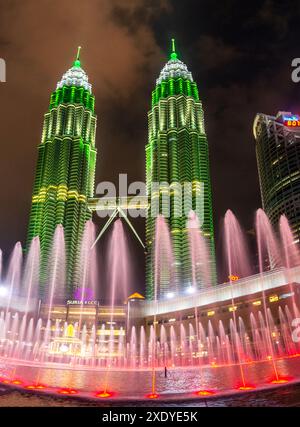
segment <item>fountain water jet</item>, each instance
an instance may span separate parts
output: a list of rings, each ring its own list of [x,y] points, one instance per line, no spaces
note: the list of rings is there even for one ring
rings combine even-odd
[[[3,259],[3,254],[1,248],[0,251],[0,284],[2,280],[2,275]]]
[[[279,246],[268,217],[262,209],[258,209],[256,215],[256,221],[255,221],[257,241],[259,264],[259,272],[261,276],[262,295],[264,314],[266,325],[266,340],[273,367],[276,380],[277,382],[279,378],[278,370],[276,365],[273,342],[271,332],[270,321],[267,310],[266,299],[264,285],[264,279],[263,275],[264,269],[264,260],[268,260],[267,268],[271,268],[279,264],[280,256]]]
[[[54,301],[55,300],[60,302],[64,301],[65,295],[66,274],[65,267],[66,263],[65,254],[65,250],[64,231],[62,225],[57,225],[54,235],[52,247],[48,265],[49,278],[46,295],[46,300],[48,308],[48,323],[50,320],[50,318]]]
[[[81,329],[84,303],[84,301],[92,300],[96,299],[97,292],[98,278],[96,247],[94,244],[96,237],[96,231],[93,223],[90,219],[85,225],[78,262],[77,261],[79,280],[79,287],[75,292],[75,298],[81,301],[79,321],[79,329]]]
[[[159,215],[156,220],[154,252],[154,301],[155,307],[157,307],[158,292],[159,290],[161,298],[169,293],[177,292],[177,284],[175,281],[173,252],[169,229],[163,216]],[[156,308],[155,311],[153,323],[154,327],[153,330],[152,347],[151,351],[152,355],[152,391],[149,397],[152,398],[157,398],[156,387],[155,361],[156,347]]]
[[[299,248],[295,241],[293,234],[288,221],[285,215],[281,215],[279,222],[279,227],[282,245],[284,264],[286,271],[288,284],[289,282],[290,292],[292,293],[294,317],[300,317],[300,314],[296,304],[294,286],[294,280],[293,276],[291,272],[291,268],[300,265],[300,253]]]
[[[112,234],[108,250],[109,268],[108,276],[110,285],[111,293],[110,299],[111,299],[110,333],[109,346],[109,352],[106,371],[103,395],[108,395],[108,388],[109,370],[112,360],[112,356],[114,345],[114,335],[113,331],[114,315],[114,310],[116,299],[116,293],[118,289],[118,298],[124,302],[128,295],[129,283],[131,278],[130,276],[128,256],[128,251],[125,233],[121,219],[118,219],[114,222]]]
[[[22,252],[22,247],[20,242],[17,242],[13,250],[12,254],[10,258],[6,281],[9,287],[8,290],[8,295],[6,307],[6,316],[9,311],[11,307],[11,303],[14,296],[15,298],[18,294],[21,278],[22,263],[23,259]]]
[[[242,363],[242,354],[240,353],[241,349],[239,337],[237,331],[237,325],[235,309],[235,304],[232,287],[232,276],[242,276],[247,275],[250,268],[249,265],[249,258],[247,252],[245,241],[240,225],[231,210],[227,210],[224,220],[225,238],[225,251],[227,262],[227,270],[229,274],[231,293],[231,298],[233,318],[233,324],[231,329],[233,332],[232,338],[235,343],[240,371],[243,390],[247,387],[245,379],[245,375]]]
[[[192,285],[194,289],[202,289],[211,286],[211,262],[208,250],[206,241],[201,232],[198,217],[194,211],[190,211],[190,213],[187,222],[187,226],[189,242],[191,262],[192,281]]]
[[[30,312],[30,304],[32,304],[32,301],[37,301],[39,294],[38,283],[39,285],[39,277],[40,255],[40,244],[39,237],[34,237],[31,243],[25,265],[23,279],[23,287],[22,291],[26,299],[24,314],[26,315]]]
[[[32,251],[33,258],[28,254],[23,275],[22,286],[16,285],[10,311],[5,315],[6,301],[0,314],[0,362],[13,367],[8,381],[20,382],[20,375],[16,376],[17,369],[27,372],[27,367],[34,370],[29,383],[21,376],[23,383],[36,389],[44,383],[43,376],[50,369],[60,372],[64,368],[74,379],[77,371],[92,374],[94,370],[107,374],[105,391],[97,393],[97,397],[111,397],[112,393],[108,391],[108,371],[110,387],[114,387],[116,375],[124,375],[129,384],[133,371],[143,378],[139,390],[145,385],[150,371],[152,377],[151,398],[158,398],[161,376],[157,370],[167,365],[170,369],[167,385],[171,384],[175,376],[176,382],[175,389],[182,380],[181,374],[186,372],[192,382],[194,377],[193,394],[200,384],[204,389],[207,379],[211,381],[226,369],[234,379],[239,377],[240,364],[246,369],[257,370],[262,365],[268,371],[270,363],[268,337],[270,333],[274,339],[274,357],[275,361],[284,360],[284,366],[289,365],[291,357],[297,358],[297,349],[293,344],[291,334],[291,323],[293,319],[293,308],[288,306],[290,300],[281,297],[278,290],[278,306],[272,304],[260,313],[256,305],[247,312],[241,311],[251,304],[251,299],[244,304],[237,300],[237,311],[232,310],[230,325],[228,319],[228,310],[235,307],[234,297],[231,306],[213,307],[209,314],[205,306],[189,307],[189,313],[179,312],[168,319],[157,314],[160,285],[169,284],[165,277],[169,278],[172,291],[176,276],[173,261],[171,240],[164,220],[162,219],[154,253],[155,291],[154,309],[144,325],[137,323],[127,327],[128,343],[121,327],[118,338],[115,333],[117,328],[114,324],[114,305],[120,294],[123,301],[129,292],[124,289],[129,283],[128,264],[122,260],[128,252],[117,223],[110,240],[110,246],[114,244],[108,254],[110,281],[113,285],[114,295],[111,299],[110,332],[108,338],[104,322],[99,331],[95,325],[81,324],[77,319],[71,323],[51,317],[42,309],[39,315],[45,315],[44,319],[38,319],[38,313],[32,318],[24,315],[25,302],[21,310],[16,310],[19,295],[31,295],[34,301],[36,285],[34,278],[37,274],[36,266],[39,255],[38,243]],[[55,261],[62,260],[64,265],[64,256],[59,255],[63,240],[56,235],[51,254],[49,284],[55,282],[54,292],[49,286],[47,297],[52,294],[52,302],[56,304],[57,290],[67,295],[60,276],[63,269]],[[261,250],[263,261],[267,255],[268,263],[272,268],[281,262],[279,250],[272,250],[271,237],[263,234]],[[247,280],[234,283],[221,285],[221,289],[230,286],[237,298]],[[235,238],[230,240],[230,253],[236,261],[228,265],[242,264],[235,255]],[[194,295],[198,299],[214,296],[214,288],[205,292],[199,291]],[[74,390],[71,384],[55,384],[57,390]],[[193,242],[194,253],[192,259],[197,263],[201,258],[197,252],[200,248]],[[195,284],[202,283],[197,274],[198,264],[191,273]],[[242,275],[242,266],[228,268],[229,273]],[[299,273],[293,262],[289,267],[292,276],[299,279]],[[273,277],[273,273],[265,273],[265,263],[260,276],[266,281]],[[82,260],[83,278],[89,274],[86,261]],[[209,389],[196,392],[200,396],[207,396],[212,393]],[[191,298],[185,291],[182,296],[185,302]],[[249,387],[245,381],[241,388],[246,391]],[[217,383],[210,382],[208,385],[219,389]],[[199,382],[199,372],[203,368],[203,377]],[[275,277],[281,277],[283,273],[279,270]],[[218,318],[218,313],[224,313],[224,318]],[[74,347],[74,351],[69,351],[68,346]],[[154,314],[154,322],[148,321]],[[277,251],[280,258],[276,264]],[[169,290],[162,285],[162,291]],[[164,301],[172,306],[172,301]],[[65,337],[70,344],[66,346]],[[237,228],[232,226],[231,233]],[[133,387],[128,385],[127,392]],[[56,347],[56,343],[63,343]]]

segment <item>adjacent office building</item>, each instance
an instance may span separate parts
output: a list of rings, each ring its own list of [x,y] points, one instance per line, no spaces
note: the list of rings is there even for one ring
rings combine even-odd
[[[285,112],[279,111],[276,116],[271,116],[263,114],[257,114],[255,118],[253,129],[256,142],[256,151],[261,193],[263,208],[273,224],[276,228],[281,214],[285,214],[289,220],[295,238],[295,242],[299,242],[300,234],[300,117],[290,112]]]

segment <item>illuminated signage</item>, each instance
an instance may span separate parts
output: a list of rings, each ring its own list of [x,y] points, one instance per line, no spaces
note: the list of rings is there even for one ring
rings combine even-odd
[[[228,277],[230,281],[235,281],[239,280],[239,276],[235,275],[229,275]]]
[[[88,305],[97,306],[99,305],[97,300],[95,299],[94,292],[92,289],[83,287],[84,288],[79,288],[75,289],[73,299],[72,301],[71,299],[67,301],[67,305]]]
[[[67,305],[89,305],[98,306],[98,301],[93,301],[87,300],[89,301],[83,300],[67,300]]]
[[[300,120],[284,120],[284,125],[290,127],[300,127]]]
[[[254,306],[260,306],[261,305],[261,301],[259,300],[255,301],[252,303]]]
[[[300,127],[300,120],[299,116],[295,115],[291,116],[284,116],[283,118],[283,122],[285,126],[292,127]]]

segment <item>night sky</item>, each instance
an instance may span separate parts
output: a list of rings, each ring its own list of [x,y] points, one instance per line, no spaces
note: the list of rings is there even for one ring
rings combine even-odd
[[[78,45],[82,46],[81,64],[89,76],[96,99],[96,112],[98,117],[97,140],[98,154],[96,183],[105,180],[117,182],[119,173],[128,173],[128,181],[145,180],[145,146],[147,139],[147,113],[155,80],[168,57],[171,37],[176,37],[178,55],[187,65],[197,83],[204,109],[210,153],[216,243],[220,260],[220,231],[222,218],[229,207],[238,216],[245,230],[251,230],[255,211],[261,204],[252,127],[255,114],[261,112],[272,115],[281,110],[299,113],[299,85],[291,81],[291,63],[293,58],[300,57],[299,38],[300,1],[285,1],[187,0],[89,0],[85,1],[71,0],[3,0],[0,4],[0,56],[7,62],[7,83],[0,83],[1,140],[0,172],[1,192],[0,233],[0,247],[8,254],[17,240],[25,241],[38,146],[40,139],[44,114],[47,110],[50,95],[64,72],[72,65]],[[137,260],[131,289],[143,291],[144,277],[143,273],[144,253],[128,232],[131,254]],[[135,224],[143,237],[143,221],[139,219]],[[100,227],[102,221],[95,219]]]

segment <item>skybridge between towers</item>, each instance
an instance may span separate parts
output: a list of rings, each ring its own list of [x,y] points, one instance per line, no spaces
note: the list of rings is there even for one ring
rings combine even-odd
[[[94,243],[94,245],[98,242],[104,233],[117,217],[124,218],[133,233],[143,249],[145,249],[145,245],[131,222],[128,217],[128,211],[134,210],[137,214],[136,216],[146,217],[148,210],[150,206],[147,196],[134,196],[130,197],[112,197],[96,198],[92,198],[88,200],[88,204],[90,211],[95,212],[101,217],[108,217],[107,221],[103,227]]]

